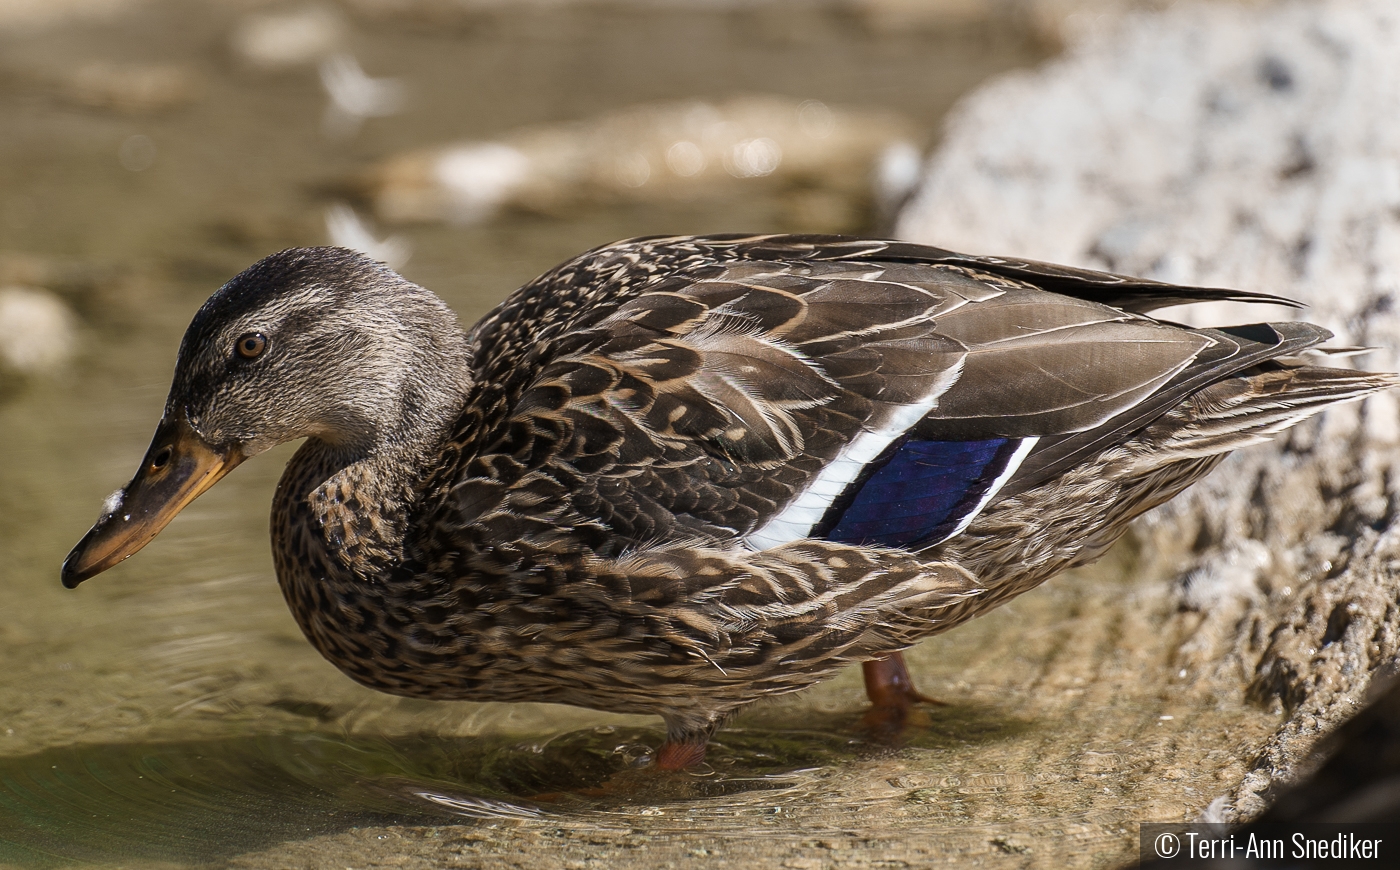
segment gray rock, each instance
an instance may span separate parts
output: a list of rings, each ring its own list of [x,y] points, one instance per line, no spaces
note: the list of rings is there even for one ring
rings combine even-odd
[[[58,368],[70,358],[75,348],[75,319],[68,307],[61,299],[46,291],[28,287],[4,286],[0,288],[0,375],[28,375],[48,373]]]
[[[900,161],[908,162],[910,128],[901,118],[887,111],[830,107],[819,101],[748,95],[715,102],[689,100],[635,105],[584,121],[521,128],[496,141],[467,142],[410,151],[389,158],[364,173],[356,185],[382,221],[395,223],[444,221],[465,224],[483,220],[508,207],[553,215],[606,203],[688,201],[730,195],[741,189],[786,192],[817,226],[855,226],[874,198],[889,202],[903,197]]]
[[[1311,306],[1302,315],[1337,332],[1337,343],[1375,346],[1360,362],[1367,368],[1392,369],[1400,362],[1400,119],[1400,8],[1388,0],[1339,0],[1262,6],[1183,4],[1163,13],[1131,15],[1084,33],[1063,58],[1036,71],[1013,74],[979,91],[954,113],[918,194],[900,217],[899,236],[949,248],[1038,258],[1193,284],[1227,286],[1291,296]],[[1208,808],[1212,819],[1231,821],[1259,814],[1280,784],[1294,777],[1314,740],[1354,712],[1374,674],[1395,660],[1400,626],[1396,473],[1400,422],[1394,395],[1336,410],[1274,443],[1235,455],[1209,479],[1145,519],[1134,532],[1140,542],[1188,564],[1175,589],[1185,630],[1176,656],[1203,689],[1238,694],[1287,711],[1282,725],[1259,749],[1249,771]],[[1189,321],[1285,319],[1287,310],[1238,310],[1173,313]]]

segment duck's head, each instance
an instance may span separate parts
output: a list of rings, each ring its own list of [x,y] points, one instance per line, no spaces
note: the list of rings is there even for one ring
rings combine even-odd
[[[198,311],[183,338],[165,411],[138,471],[130,483],[107,499],[100,519],[64,560],[62,583],[70,588],[128,558],[155,537],[180,511],[245,459],[285,442],[301,438],[317,439],[349,460],[404,448],[421,435],[424,422],[445,420],[458,409],[469,385],[467,344],[453,314],[436,296],[369,258],[344,248],[296,248],[265,258],[224,285]]]

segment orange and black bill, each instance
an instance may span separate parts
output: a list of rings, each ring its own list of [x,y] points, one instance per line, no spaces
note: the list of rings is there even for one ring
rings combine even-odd
[[[140,468],[131,482],[108,501],[104,514],[64,560],[61,576],[64,587],[75,588],[83,581],[104,571],[137,552],[154,538],[180,511],[240,463],[244,457],[236,450],[220,450],[211,446],[188,425],[182,413],[173,420],[162,420]]]

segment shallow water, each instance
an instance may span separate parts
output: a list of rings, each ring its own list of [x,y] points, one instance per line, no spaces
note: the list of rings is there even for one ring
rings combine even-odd
[[[1128,854],[1131,820],[1194,813],[1236,752],[1175,739],[1182,729],[1219,729],[1227,746],[1248,746],[1273,720],[1208,697],[1165,698],[1141,676],[1159,671],[1172,616],[1160,585],[1125,593],[1126,553],[1097,572],[1067,579],[910,654],[923,689],[952,703],[929,711],[901,748],[873,745],[856,728],[862,702],[857,674],[756,709],[721,734],[705,770],[654,778],[637,770],[662,737],[658,721],[549,706],[414,702],[375,694],[344,679],[303,641],[275,586],[265,528],[271,493],[290,446],[247,464],[186,511],[146,551],[73,593],[59,588],[57,568],[108,492],[127,481],[159,416],[178,339],[195,308],[225,279],[263,254],[291,245],[323,243],[326,194],[348,172],[403,147],[495,134],[523,123],[578,118],[641,100],[761,92],[897,109],[931,132],[955,96],[991,74],[1038,60],[1042,51],[1025,31],[985,24],[941,31],[865,28],[845,13],[798,6],[714,13],[683,6],[560,9],[431,23],[361,19],[351,45],[371,74],[401,76],[413,97],[404,115],[369,122],[352,142],[327,142],[318,130],[323,97],[312,71],[262,75],[239,67],[224,49],[237,4],[163,4],[26,38],[0,36],[0,272],[51,287],[83,315],[82,353],[65,373],[0,389],[0,864],[21,866],[130,865],[349,866],[387,856],[418,856],[425,866],[478,861],[545,867],[597,859],[620,866],[757,854],[856,866],[869,859],[1106,865]],[[722,201],[592,209],[558,219],[512,215],[476,227],[405,229],[415,252],[404,273],[440,293],[468,324],[520,283],[569,255],[612,239],[651,233],[790,229],[777,202],[758,196]],[[90,59],[183,64],[199,86],[193,103],[146,115],[81,106],[61,84],[65,70]],[[143,135],[155,149],[148,169],[123,168],[122,146]],[[1127,594],[1140,597],[1140,614],[1105,618]]]
[[[661,736],[654,730],[602,726],[527,739],[489,733],[478,737],[338,735],[322,730],[299,730],[188,741],[130,742],[59,747],[7,760],[0,768],[0,808],[5,818],[0,858],[41,862],[52,856],[97,861],[117,855],[130,859],[208,863],[284,841],[376,825],[428,825],[473,820],[528,820],[579,827],[616,825],[644,804],[680,807],[687,827],[703,820],[712,833],[751,833],[777,802],[800,805],[817,769],[834,767],[873,750],[852,737],[846,717],[830,717],[821,730],[730,730],[715,744],[709,763],[700,770],[661,778],[641,768]],[[1012,732],[1015,727],[967,721],[945,724],[945,734],[921,733],[922,745]],[[667,831],[666,819],[657,818],[653,830]]]

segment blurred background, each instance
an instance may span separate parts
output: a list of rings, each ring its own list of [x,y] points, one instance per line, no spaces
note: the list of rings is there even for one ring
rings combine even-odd
[[[893,234],[935,244],[1326,299],[1342,275],[1337,305],[1309,315],[1355,340],[1391,346],[1396,325],[1359,316],[1392,291],[1399,194],[1392,134],[1364,126],[1394,105],[1396,41],[1383,2],[1165,4],[1122,0],[0,0],[0,866],[364,866],[396,855],[414,866],[640,866],[718,859],[809,867],[945,860],[973,866],[1109,866],[1137,848],[1131,822],[1249,811],[1270,781],[1247,780],[1272,745],[1281,770],[1310,744],[1268,743],[1294,718],[1288,681],[1246,697],[1270,651],[1236,640],[1244,612],[1279,621],[1350,540],[1326,516],[1249,527],[1237,502],[1160,517],[1100,565],[913,652],[924,690],[948,701],[906,750],[879,753],[852,735],[862,701],[855,675],[750,713],[716,747],[713,767],[686,794],[537,806],[530,795],[594,784],[647,752],[662,737],[657,722],[540,705],[425,704],[380,696],[349,683],[303,641],[276,588],[267,541],[267,507],[290,446],[247,465],[185,512],[145,552],[73,593],[60,588],[57,568],[111,491],[130,478],[159,416],[180,336],[196,308],[225,280],[264,255],[294,245],[341,244],[369,252],[445,298],[467,327],[520,284],[579,251],[632,235],[752,231]],[[1329,424],[1347,444],[1395,444],[1394,405]],[[1362,486],[1361,523],[1388,518],[1388,483]],[[1228,648],[1230,667],[1204,664]]]

